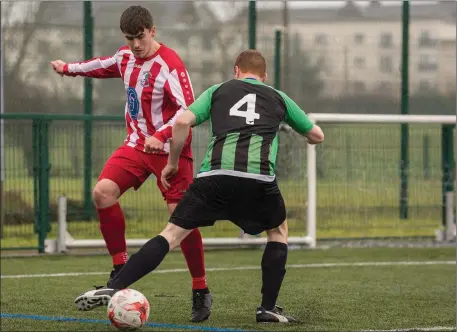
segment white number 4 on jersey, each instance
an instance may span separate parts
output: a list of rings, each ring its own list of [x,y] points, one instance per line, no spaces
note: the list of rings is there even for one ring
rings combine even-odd
[[[246,124],[250,125],[254,125],[254,120],[260,118],[260,114],[256,113],[255,110],[256,98],[256,94],[247,94],[234,105],[230,108],[230,116],[234,116],[243,117],[246,119]],[[241,106],[242,106],[247,103],[247,110],[245,111],[241,111],[239,110]]]

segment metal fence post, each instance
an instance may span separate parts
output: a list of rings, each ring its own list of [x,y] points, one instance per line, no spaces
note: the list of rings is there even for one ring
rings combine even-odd
[[[41,139],[40,134],[40,120],[33,120],[32,125],[32,143],[33,165],[32,169],[33,173],[33,188],[34,210],[34,232],[38,235],[40,228],[40,202],[39,197],[40,179],[39,175],[40,165],[40,159],[39,161],[40,152],[39,150],[41,145],[40,142]],[[39,240],[38,243],[39,246]]]
[[[249,48],[251,49],[255,49],[256,47],[256,1],[254,0],[250,0],[249,3],[249,16],[248,20],[249,34]]]
[[[453,191],[453,126],[449,125],[443,125],[442,128],[441,142],[442,150],[442,222],[443,226],[446,226],[446,194]]]
[[[40,220],[38,232],[39,248],[39,253],[44,253],[45,245],[45,241],[47,234],[50,230],[50,208],[49,189],[50,175],[49,148],[49,121],[44,120],[40,121],[39,134],[39,185],[39,220]]]
[[[92,216],[91,214],[92,198],[91,200],[92,182],[92,119],[84,120],[84,187],[83,191],[84,199],[84,208],[86,220],[90,220]],[[85,59],[89,59],[93,58],[93,25],[92,6],[91,1],[84,1],[84,53]],[[91,78],[84,78],[84,114],[92,115],[93,111],[93,87]]]
[[[408,107],[409,91],[408,87],[409,79],[409,13],[410,5],[409,0],[403,0],[402,17],[402,70],[401,93],[401,114],[408,114],[409,112]],[[400,178],[400,219],[408,219],[408,176],[409,160],[408,156],[409,136],[409,128],[408,124],[401,124],[401,145]]]
[[[275,44],[274,69],[274,85],[275,89],[280,89],[281,75],[281,30],[276,28],[275,33]]]

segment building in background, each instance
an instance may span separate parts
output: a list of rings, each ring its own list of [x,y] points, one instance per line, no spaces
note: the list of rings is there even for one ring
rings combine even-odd
[[[296,55],[293,50],[299,48],[309,59],[309,64],[317,69],[322,85],[319,89],[321,97],[331,97],[375,94],[395,99],[399,98],[401,79],[401,50],[402,22],[401,1],[388,6],[379,1],[372,1],[366,6],[359,6],[356,1],[348,1],[340,7],[328,7],[323,0],[321,7],[297,8],[291,5],[289,9],[289,43],[291,56]],[[29,3],[25,10],[27,14],[21,22],[3,20],[5,39],[5,78],[19,87],[27,86],[28,101],[38,96],[62,101],[70,114],[78,111],[71,108],[67,99],[75,99],[74,107],[80,107],[78,100],[83,99],[83,79],[62,79],[53,73],[49,65],[50,60],[60,58],[66,61],[83,60],[84,31],[82,2],[43,2]],[[152,11],[158,29],[157,38],[176,50],[185,62],[191,75],[194,91],[197,95],[211,85],[230,78],[232,74],[233,59],[242,50],[248,47],[248,13],[247,2],[225,2],[217,6],[204,1],[153,1],[142,4]],[[445,95],[456,91],[456,5],[452,1],[427,5],[412,1],[410,25],[410,82],[411,94],[437,93]],[[94,27],[94,56],[111,55],[124,43],[119,29],[119,17],[130,2],[109,2],[97,1],[93,3]],[[274,29],[284,24],[281,3],[277,1],[278,7],[273,9],[257,4],[257,47],[267,57],[270,85],[273,81]],[[99,114],[112,113],[114,106],[121,114],[125,91],[118,80],[94,80],[94,111]],[[299,63],[289,67],[289,73],[281,72],[292,90],[308,89],[295,76],[304,76]],[[15,97],[9,91],[7,105],[16,105],[23,95]],[[2,5],[2,15],[7,15],[8,6],[15,6],[14,1]],[[12,92],[22,90],[9,84]],[[290,91],[294,97],[298,91]]]
[[[356,1],[348,1],[342,7],[289,8],[289,35],[292,41],[295,35],[299,36],[303,48],[320,69],[324,87],[323,95],[336,96],[351,94],[376,93],[396,96],[400,94],[401,74],[402,17],[401,1],[387,5],[372,0],[368,6],[359,6]],[[443,2],[432,4],[413,2],[410,8],[410,84],[411,93],[427,93],[437,91],[443,95],[455,90],[456,56],[456,2]],[[272,38],[275,28],[283,24],[283,16],[280,8],[264,9],[260,5],[257,15],[257,28],[258,48],[263,48],[268,53],[272,53]],[[241,24],[247,16],[247,8],[244,13],[239,15],[236,24]],[[290,48],[295,47],[291,41]]]

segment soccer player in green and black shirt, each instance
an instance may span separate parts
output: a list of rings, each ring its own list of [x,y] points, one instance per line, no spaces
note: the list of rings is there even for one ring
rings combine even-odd
[[[282,309],[275,305],[284,276],[288,250],[287,242],[288,232],[285,205],[274,174],[278,144],[278,132],[280,123],[285,122],[301,135],[305,136],[310,144],[322,143],[324,134],[287,95],[263,83],[266,78],[266,65],[263,57],[258,51],[248,50],[239,54],[234,67],[235,79],[210,87],[177,120],[174,126],[168,164],[163,170],[161,181],[167,189],[170,179],[177,173],[179,156],[191,128],[209,120],[212,134],[206,154],[197,177],[177,206],[164,231],[144,245],[126,264],[107,288],[88,292],[78,297],[75,302],[87,310],[106,303],[117,290],[126,288],[157,267],[169,251],[179,246],[182,240],[195,228],[214,225],[217,220],[230,220],[246,232],[253,235],[266,231],[268,239],[261,263],[262,273],[262,302],[256,313],[256,321],[261,322],[295,322],[293,318],[283,314]],[[210,305],[202,301],[201,306]]]

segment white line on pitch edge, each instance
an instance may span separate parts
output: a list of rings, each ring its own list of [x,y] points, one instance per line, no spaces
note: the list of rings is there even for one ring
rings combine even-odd
[[[444,331],[456,331],[456,327],[442,327],[438,326],[436,327],[429,327],[419,328],[421,327],[413,328],[392,329],[380,330],[374,330],[372,329],[356,331],[359,332],[423,332]]]
[[[289,268],[322,268],[355,267],[364,267],[395,266],[412,266],[435,265],[455,265],[457,261],[401,261],[397,262],[364,262],[342,263],[326,263],[304,264],[290,264],[285,267]],[[11,275],[1,275],[0,278],[3,279],[28,278],[57,277],[82,276],[103,275],[109,273],[107,272],[72,272],[68,273],[33,274]],[[236,270],[240,271],[249,270],[260,270],[260,266],[240,266],[238,267],[232,267],[210,268],[206,269],[207,272],[230,271]],[[160,274],[175,273],[188,272],[188,269],[180,268],[178,269],[166,269],[153,271],[156,275],[158,273]]]

